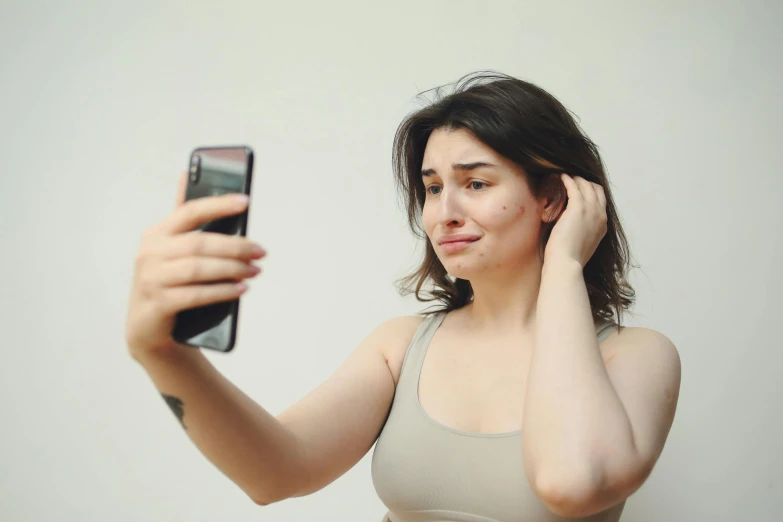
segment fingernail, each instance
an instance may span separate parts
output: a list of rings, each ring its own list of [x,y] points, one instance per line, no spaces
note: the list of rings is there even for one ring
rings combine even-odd
[[[266,252],[260,245],[256,244],[255,243],[252,247],[252,253],[255,255],[262,255],[266,254]]]
[[[249,199],[249,197],[245,194],[235,194],[234,197],[235,201],[240,204],[244,204],[248,203]]]

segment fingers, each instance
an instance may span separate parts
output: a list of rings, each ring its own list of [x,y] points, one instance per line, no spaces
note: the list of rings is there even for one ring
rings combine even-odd
[[[158,259],[150,259],[139,264],[135,285],[140,297],[159,306],[168,314],[188,308],[185,304],[196,303],[190,306],[198,306],[223,299],[232,299],[246,290],[246,285],[239,287],[235,286],[245,280],[256,276],[263,270],[251,263],[234,259],[201,257],[187,257],[165,261]]]
[[[248,289],[247,284],[231,282],[229,283],[217,283],[209,285],[180,286],[164,289],[157,303],[163,313],[172,314],[191,308],[237,299]]]
[[[582,206],[582,194],[577,181],[566,173],[561,174],[561,178],[566,188],[568,201],[567,202],[567,207],[573,209],[578,206]]]
[[[173,260],[162,264],[155,274],[159,281],[152,283],[164,287],[170,287],[218,281],[224,281],[229,280],[238,282],[244,279],[255,277],[261,272],[261,268],[252,264],[232,259],[195,257],[187,257]]]
[[[229,236],[217,233],[202,232],[173,236],[157,236],[146,238],[137,256],[136,267],[139,287],[143,296],[155,300],[164,287],[195,284],[207,282],[223,282],[227,280],[240,280],[256,276],[261,270],[250,263],[266,256],[266,252],[257,245],[243,237]]]
[[[597,199],[596,198],[595,193],[591,186],[590,182],[579,176],[575,176],[571,178],[574,182],[578,188],[579,193],[586,205],[589,209]]]
[[[576,182],[580,186],[580,190],[589,208],[594,208],[599,215],[605,213],[605,209],[606,201],[603,187],[599,184],[590,182],[581,177],[575,177]]]
[[[233,236],[211,232],[200,232],[192,234],[183,234],[172,237],[167,237],[154,243],[148,247],[148,253],[163,260],[168,260],[189,257],[229,258],[247,262],[260,259],[266,255],[266,251],[257,244],[243,237]]]
[[[563,173],[562,178],[567,188],[573,188],[573,193],[569,195],[569,199],[580,196],[587,206],[605,207],[606,202],[604,190],[602,186],[598,184],[590,182],[580,176],[570,176]]]
[[[248,206],[247,196],[240,194],[227,194],[219,196],[202,197],[188,201],[177,207],[173,213],[160,224],[159,231],[164,234],[171,235],[192,231],[206,222],[238,214],[246,210]]]
[[[606,200],[605,189],[601,185],[597,184],[593,184],[597,197],[600,207],[605,210],[606,208]]]
[[[569,192],[569,206],[573,195],[575,206],[580,207],[583,211],[595,216],[602,221],[607,221],[606,208],[606,200],[604,190],[602,186],[598,184],[590,182],[579,176],[569,176],[564,174],[563,178],[567,188],[571,183],[572,192]]]

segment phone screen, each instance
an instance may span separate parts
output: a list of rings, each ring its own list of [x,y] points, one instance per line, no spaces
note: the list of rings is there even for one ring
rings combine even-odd
[[[229,147],[201,147],[193,150],[189,161],[186,200],[232,193],[250,194],[253,164],[253,150],[245,146],[233,146]],[[174,339],[184,344],[226,352],[231,351],[235,345],[239,306],[239,299],[181,311],[177,316],[173,333]],[[192,233],[210,232],[241,236],[246,236],[248,211],[240,214],[204,223]]]

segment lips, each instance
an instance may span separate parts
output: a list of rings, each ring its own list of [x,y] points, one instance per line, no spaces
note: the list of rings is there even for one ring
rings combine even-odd
[[[461,242],[472,242],[480,239],[480,236],[464,234],[455,234],[449,235],[443,237],[438,240],[438,244],[442,245],[450,243]]]

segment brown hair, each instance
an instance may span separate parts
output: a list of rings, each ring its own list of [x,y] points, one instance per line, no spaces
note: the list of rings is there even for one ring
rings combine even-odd
[[[426,315],[455,310],[467,305],[474,296],[470,281],[449,277],[420,224],[425,195],[421,173],[424,151],[430,134],[437,129],[453,130],[464,129],[498,153],[521,167],[532,195],[539,199],[552,185],[552,176],[564,172],[572,176],[580,176],[603,187],[606,195],[607,231],[583,271],[594,321],[600,318],[612,320],[616,311],[617,324],[621,324],[621,315],[635,302],[635,292],[626,279],[630,256],[628,243],[616,212],[605,169],[595,144],[582,131],[569,112],[556,98],[534,84],[492,70],[467,75],[457,81],[453,94],[442,96],[437,86],[435,101],[407,116],[396,130],[393,148],[393,169],[400,197],[406,207],[409,225],[415,236],[426,240],[424,259],[419,268],[396,282],[399,293],[404,296],[413,293],[420,302],[440,301],[442,307],[421,313]],[[543,262],[544,249],[557,219],[542,224],[539,254]],[[556,189],[556,208],[567,199],[565,187],[560,180]],[[421,288],[429,281],[433,288],[425,293]]]

